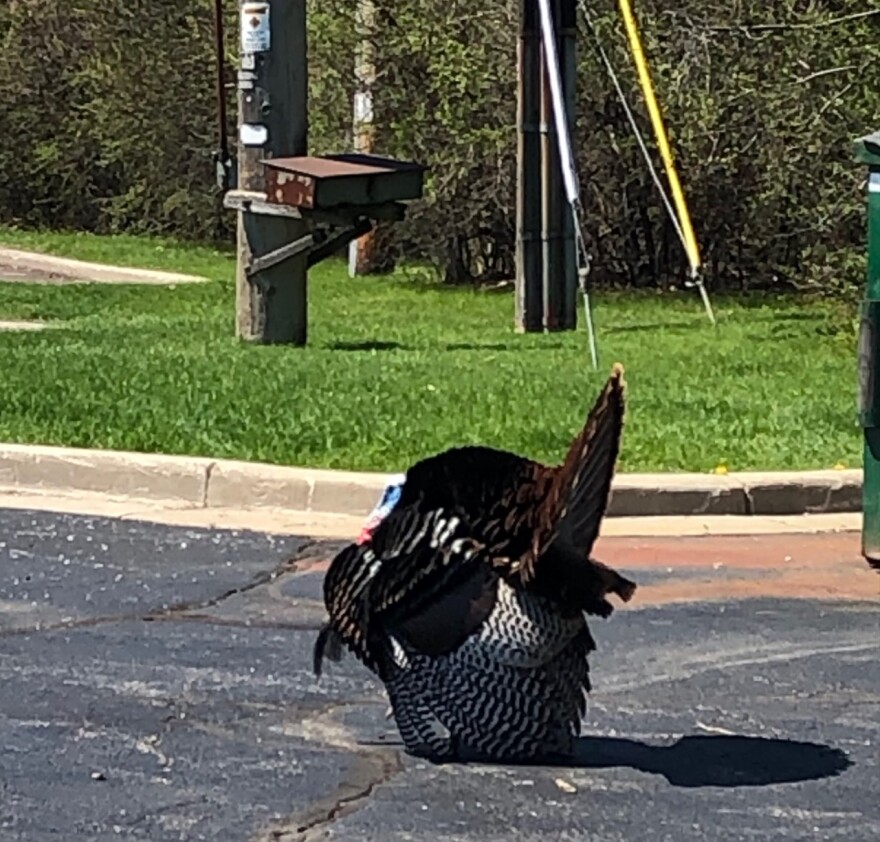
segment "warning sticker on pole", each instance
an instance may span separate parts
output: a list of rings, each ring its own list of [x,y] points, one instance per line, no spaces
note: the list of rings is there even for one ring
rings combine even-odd
[[[241,8],[241,50],[244,55],[269,51],[271,43],[270,6],[268,2],[249,2],[243,4]]]

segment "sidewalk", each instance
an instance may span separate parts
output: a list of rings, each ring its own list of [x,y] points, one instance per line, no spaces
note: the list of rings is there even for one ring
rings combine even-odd
[[[109,265],[4,247],[0,247],[0,278],[5,281],[15,281],[25,283],[97,283],[159,285],[171,285],[206,282],[207,278],[179,273]]]

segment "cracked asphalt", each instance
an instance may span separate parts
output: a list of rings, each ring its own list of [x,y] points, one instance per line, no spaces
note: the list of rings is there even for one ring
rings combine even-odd
[[[880,604],[866,578],[845,598],[823,599],[787,590],[758,564],[762,543],[749,545],[749,571],[735,571],[729,552],[722,571],[711,556],[680,571],[644,561],[646,549],[632,566],[619,565],[655,595],[593,625],[600,650],[591,661],[595,684],[576,760],[568,767],[433,765],[403,755],[381,687],[352,658],[331,666],[319,683],[311,675],[311,642],[324,615],[319,595],[324,564],[338,545],[252,532],[193,529],[92,517],[0,509],[0,840],[283,840],[660,840],[843,839],[856,842],[880,839]],[[679,584],[690,597],[679,603],[670,597]],[[761,596],[762,581],[777,583],[771,596]]]

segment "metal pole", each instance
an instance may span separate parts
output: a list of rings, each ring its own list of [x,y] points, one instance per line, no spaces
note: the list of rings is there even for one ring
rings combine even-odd
[[[520,37],[518,55],[518,133],[517,166],[516,327],[519,332],[534,332],[543,330],[542,265],[541,240],[541,139],[539,127],[541,116],[540,35],[536,0],[520,0]]]
[[[376,9],[374,0],[358,0],[356,14],[356,24],[358,35],[358,44],[355,56],[355,72],[356,86],[353,109],[353,146],[356,153],[371,154],[374,148],[373,89],[376,79],[375,34]],[[349,273],[350,277],[367,274],[375,269],[376,249],[375,233],[372,231],[350,243],[349,250]]]
[[[556,331],[563,328],[562,312],[565,284],[564,207],[566,203],[563,192],[561,163],[553,107],[553,96],[550,81],[549,55],[546,49],[542,49],[541,129],[542,149],[542,228],[544,328],[548,331]]]
[[[238,90],[238,190],[265,192],[265,182],[262,159],[273,157],[305,155],[307,150],[307,77],[306,0],[240,0],[241,34],[242,40]],[[238,253],[236,291],[236,330],[238,338],[263,344],[286,343],[305,346],[307,337],[307,253],[302,254],[259,272],[253,273],[248,270],[254,259],[303,237],[308,226],[301,220],[257,215],[247,212],[238,212]]]
[[[567,120],[573,143],[576,121],[576,102],[577,58],[576,46],[577,34],[577,0],[557,0],[559,29],[562,84]],[[564,287],[562,293],[561,328],[568,330],[575,330],[577,322],[578,289],[579,285],[575,233],[576,218],[570,211],[563,214],[564,224],[563,232],[564,242]]]
[[[863,554],[869,561],[880,563],[880,384],[877,379],[880,366],[880,131],[856,142],[856,160],[868,165],[867,199],[868,209],[867,242],[868,259],[866,294],[862,304],[859,346],[859,416],[864,435],[863,516],[863,532],[862,536]]]

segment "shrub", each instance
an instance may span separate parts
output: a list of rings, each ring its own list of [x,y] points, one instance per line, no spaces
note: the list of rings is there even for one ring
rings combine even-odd
[[[863,0],[786,0],[782,2],[699,0],[674,9],[658,0],[644,0],[636,9],[711,282],[717,287],[746,288],[781,283],[845,292],[852,289],[864,240],[863,171],[850,160],[851,139],[876,128],[880,106],[880,15]],[[217,136],[213,80],[212,0],[10,0],[0,12],[0,132],[15,141],[0,148],[0,216],[26,224],[108,231],[167,233],[197,239],[229,239],[232,219],[221,207],[210,160]],[[378,14],[377,152],[428,163],[428,194],[401,225],[382,231],[387,254],[433,262],[450,282],[511,277],[514,247],[517,0],[477,4],[454,0],[375,0]],[[597,283],[634,286],[664,285],[681,279],[686,262],[611,86],[585,32],[581,42],[576,144]],[[347,0],[310,1],[310,138],[315,153],[349,148],[355,34],[354,3]],[[621,75],[646,137],[651,137],[615,3],[591,4],[599,32]],[[229,105],[233,104],[237,6],[227,2]]]

